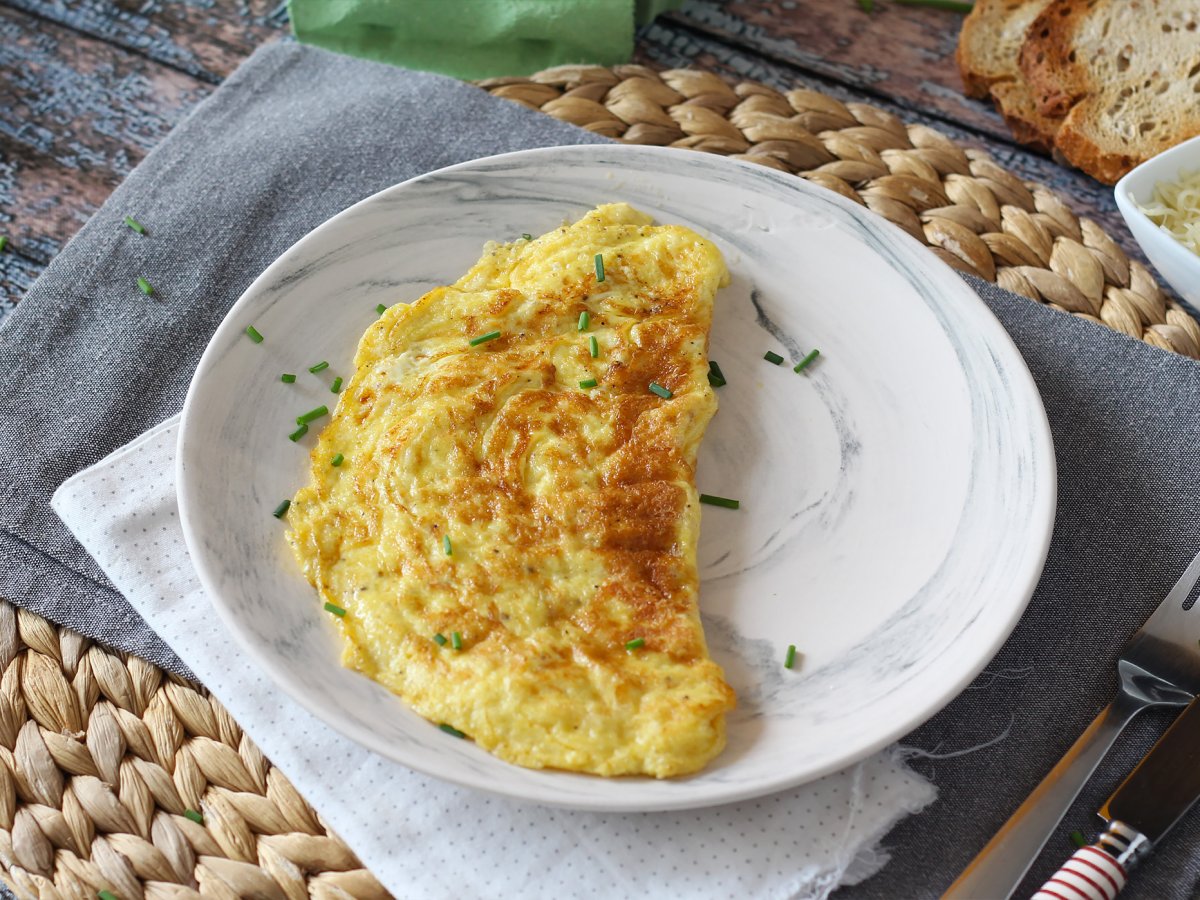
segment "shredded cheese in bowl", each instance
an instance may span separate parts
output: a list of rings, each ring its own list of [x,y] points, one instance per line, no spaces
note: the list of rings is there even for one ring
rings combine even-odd
[[[1160,181],[1155,184],[1152,200],[1148,204],[1138,206],[1151,220],[1185,247],[1200,256],[1200,169],[1190,172],[1181,172],[1178,181]]]

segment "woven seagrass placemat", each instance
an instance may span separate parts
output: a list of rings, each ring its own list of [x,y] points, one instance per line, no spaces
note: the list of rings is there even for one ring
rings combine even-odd
[[[107,649],[0,600],[0,859],[4,881],[19,897],[93,897],[106,890],[123,900],[183,897],[388,897],[388,893],[204,690],[135,657]],[[967,149],[925,125],[907,125],[889,113],[863,103],[845,103],[808,89],[782,93],[758,83],[728,84],[710,73],[686,70],[656,72],[639,66],[571,67],[480,83],[487,91],[621,141],[710,151],[752,161],[805,177],[881,214],[915,236],[950,265],[1072,314],[1088,318],[1165,349],[1200,358],[1200,326],[1095,223],[1074,215],[1060,197],[1042,186],[1024,183],[980,151]]]

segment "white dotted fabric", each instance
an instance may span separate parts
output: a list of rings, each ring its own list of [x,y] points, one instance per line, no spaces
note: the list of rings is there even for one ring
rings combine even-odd
[[[175,417],[60,486],[52,506],[127,599],[234,716],[242,727],[393,894],[407,898],[704,897],[824,898],[840,884],[857,882],[878,870],[889,858],[879,841],[900,818],[931,803],[935,787],[906,768],[891,749],[825,779],[766,798],[705,810],[647,814],[596,814],[551,809],[454,787],[384,760],[340,736],[288,699],[242,654],[202,592],[189,561],[178,519],[174,485]]]

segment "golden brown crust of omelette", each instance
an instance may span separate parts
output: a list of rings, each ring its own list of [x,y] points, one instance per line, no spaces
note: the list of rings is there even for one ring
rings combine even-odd
[[[698,770],[724,746],[724,715],[735,699],[718,666],[709,659],[698,615],[696,449],[716,405],[707,377],[707,347],[713,296],[728,274],[714,245],[679,226],[652,227],[649,218],[619,203],[598,208],[578,222],[535,239],[491,248],[460,281],[390,310],[365,334],[337,409],[313,451],[310,482],[292,501],[289,539],[306,574],[324,598],[348,610],[338,624],[346,641],[346,663],[381,682],[434,722],[451,724],[500,757],[525,766],[664,777]],[[440,647],[432,637],[461,633],[463,650]],[[467,339],[495,329],[502,337],[472,348]],[[605,281],[597,282],[594,254],[604,254]],[[674,393],[665,401],[648,390],[653,381]],[[576,329],[583,310],[592,316],[588,332]],[[588,336],[596,335],[602,350],[592,359]],[[639,637],[646,645],[632,653],[624,645]],[[599,386],[581,390],[578,382],[591,376]],[[342,467],[328,465],[335,452],[346,456]],[[443,536],[452,538],[453,555],[443,552]]]

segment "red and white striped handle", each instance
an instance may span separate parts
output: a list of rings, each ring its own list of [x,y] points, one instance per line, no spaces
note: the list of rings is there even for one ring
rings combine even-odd
[[[1127,876],[1126,870],[1112,855],[1094,844],[1080,848],[1034,896],[1032,900],[1113,900],[1125,885]]]
[[[1125,885],[1129,870],[1150,851],[1150,841],[1136,829],[1116,819],[1109,821],[1107,829],[1093,844],[1080,848],[1034,896],[1032,900],[1113,900]]]

